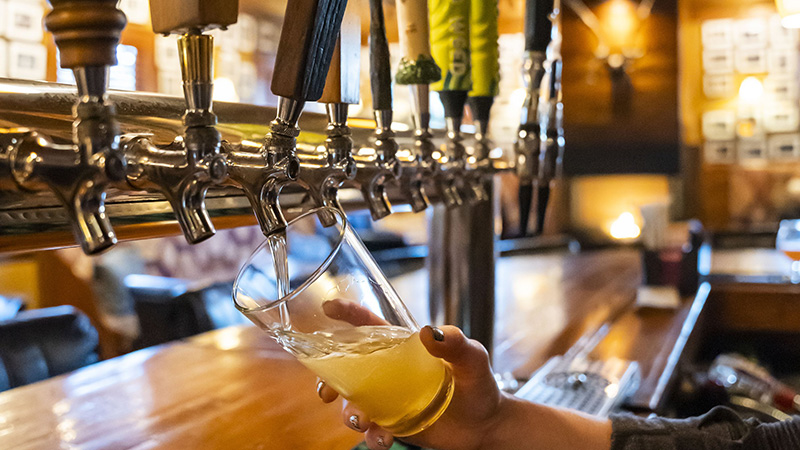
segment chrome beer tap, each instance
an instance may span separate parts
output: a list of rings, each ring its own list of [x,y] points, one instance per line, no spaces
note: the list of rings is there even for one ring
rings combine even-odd
[[[125,140],[124,147],[128,164],[128,182],[133,187],[162,193],[170,204],[187,241],[192,244],[201,242],[214,235],[215,229],[205,206],[205,196],[210,186],[222,184],[228,173],[227,163],[221,152],[221,136],[216,128],[217,118],[212,111],[213,69],[213,37],[202,32],[214,28],[223,28],[235,22],[237,16],[224,13],[224,6],[237,6],[236,2],[219,3],[215,8],[203,8],[197,3],[174,0],[150,0],[152,25],[154,32],[164,34],[180,34],[178,44],[186,109],[182,119],[185,127],[183,136],[166,146],[158,146],[146,137],[135,137]]]
[[[107,98],[108,67],[116,63],[116,47],[126,23],[125,15],[116,6],[116,0],[50,0],[53,10],[45,17],[45,26],[53,35],[61,56],[61,67],[72,69],[75,75],[79,99],[73,107],[73,144],[57,144],[44,135],[28,130],[13,131],[0,136],[0,160],[4,160],[11,175],[21,189],[37,191],[51,190],[67,209],[75,238],[86,254],[96,254],[115,244],[117,239],[105,210],[106,189],[111,182],[123,180],[125,175],[125,161],[119,151],[119,126],[115,118],[115,107]]]
[[[526,4],[525,19],[525,57],[523,63],[523,80],[526,87],[526,96],[522,108],[518,138],[515,145],[516,163],[516,172],[519,179],[520,235],[527,234],[530,213],[533,200],[534,183],[539,173],[540,135],[538,112],[539,108],[540,89],[545,72],[544,65],[547,47],[551,40],[552,24],[550,16],[553,11],[553,0],[528,0]]]
[[[395,180],[400,173],[400,165],[396,158],[398,148],[391,126],[393,120],[391,82],[390,58],[385,26],[382,0],[370,0],[370,33],[369,42],[372,103],[376,127],[371,147],[361,148],[353,155],[357,166],[357,172],[352,184],[360,189],[368,205],[372,219],[377,221],[391,214],[392,208],[386,190],[386,185]]]
[[[349,154],[352,144],[346,124],[347,106],[335,106],[328,108],[329,120],[328,141],[325,146],[303,146],[303,150],[298,150],[297,137],[300,131],[297,124],[305,102],[319,100],[322,96],[326,78],[342,23],[347,0],[294,0],[287,3],[275,65],[271,87],[272,92],[279,97],[277,117],[271,124],[271,131],[266,135],[264,148],[270,164],[288,168],[292,172],[294,167],[300,167],[295,173],[289,173],[289,179],[296,177],[298,182],[306,187],[317,205],[338,205],[336,194],[342,178],[352,178],[355,171],[355,164]],[[275,224],[280,227],[285,221],[278,205],[279,192],[289,180],[277,180],[270,184],[265,192],[265,198],[274,205],[272,209]]]

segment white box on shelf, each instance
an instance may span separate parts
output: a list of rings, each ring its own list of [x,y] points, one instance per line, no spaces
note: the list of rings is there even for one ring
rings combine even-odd
[[[241,43],[240,34],[241,28],[238,23],[230,26],[225,30],[218,29],[212,30],[209,33],[214,36],[215,47],[226,53],[233,52],[239,52]]]
[[[734,43],[737,48],[765,48],[768,43],[767,22],[765,18],[761,17],[752,18],[737,20],[733,26],[733,37]]]
[[[796,159],[800,159],[800,134],[796,133],[792,133],[790,134],[779,134],[771,135],[768,139],[768,156],[772,159],[781,160]]]
[[[725,49],[723,50],[703,50],[703,68],[706,74],[729,74],[734,72],[734,54],[732,49]]]
[[[764,97],[768,100],[774,101],[789,100],[793,100],[798,98],[798,82],[794,76],[786,74],[773,74],[766,76],[763,83],[764,91]]]
[[[770,133],[776,133],[797,131],[800,126],[800,110],[796,102],[786,101],[780,101],[765,105],[764,110],[763,121],[765,130]]]
[[[717,19],[704,21],[701,26],[702,40],[702,44],[705,49],[727,49],[733,47],[733,20],[729,19]]]
[[[767,63],[768,72],[773,73],[781,73],[796,74],[798,67],[798,50],[795,48],[772,48],[768,50]]]
[[[7,69],[8,55],[7,43],[4,39],[0,38],[0,77],[8,77]]]
[[[180,71],[162,70],[158,70],[158,92],[163,94],[175,96],[183,96],[182,79]]]
[[[258,42],[257,51],[263,53],[276,53],[280,35],[280,24],[276,24],[274,21],[268,20],[263,20],[259,22],[258,29]]]
[[[736,138],[736,112],[728,110],[712,110],[704,113],[702,117],[702,129],[704,138],[713,141],[719,141],[732,140]]]
[[[7,12],[6,7],[7,9],[6,1],[4,0],[0,0],[0,38],[4,37],[5,35],[6,24],[6,20],[1,18],[4,18],[8,16]]]
[[[239,43],[239,49],[245,53],[255,53],[258,44],[259,36],[259,24],[255,17],[247,14],[240,14],[237,22]]]
[[[215,77],[222,77],[230,79],[231,81],[235,83],[240,79],[242,66],[242,57],[238,51],[219,51],[217,57],[218,61],[216,73]]]
[[[762,138],[755,138],[751,139],[742,139],[737,142],[737,154],[739,162],[755,162],[767,160],[767,146],[766,139]]]
[[[255,101],[258,79],[258,75],[256,66],[253,62],[245,61],[240,64],[240,71],[237,88],[240,101],[248,103],[252,103]]]
[[[41,5],[37,2],[8,1],[6,4],[6,9],[4,17],[5,23],[5,34],[9,40],[33,42],[41,42],[43,38],[43,17],[44,11]]]
[[[47,50],[45,46],[40,44],[24,42],[11,42],[8,46],[8,64],[7,73],[9,77],[30,80],[44,80],[46,77],[47,61]]]
[[[120,0],[119,8],[125,13],[129,23],[144,25],[150,25],[150,17],[149,4],[148,0]]]
[[[179,37],[175,35],[163,36],[159,35],[155,37],[155,62],[158,69],[172,71],[180,69],[180,61],[177,41]]]
[[[734,59],[735,63],[734,65],[737,71],[744,74],[755,74],[767,72],[767,53],[765,48],[740,48],[735,51]]]
[[[723,74],[719,75],[711,74],[706,74],[703,78],[704,93],[707,98],[717,99],[722,98],[730,98],[736,96],[736,89],[734,77],[732,74]]]
[[[706,141],[704,145],[704,158],[707,163],[714,164],[729,164],[735,162],[736,156],[736,146],[734,141]]]
[[[798,42],[798,30],[791,28],[784,28],[781,24],[781,17],[777,14],[770,17],[769,22],[769,35],[770,45],[774,48],[791,48],[796,50]]]

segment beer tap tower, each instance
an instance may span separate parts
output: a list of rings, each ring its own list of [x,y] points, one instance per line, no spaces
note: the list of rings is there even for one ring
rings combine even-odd
[[[469,33],[472,28],[483,35],[466,50],[446,41],[438,44],[449,52],[447,70],[453,73],[447,78],[456,83],[440,92],[448,119],[448,131],[451,147],[461,145],[456,132],[469,90],[468,81],[470,76],[479,82],[474,85],[472,106],[479,123],[478,148],[484,147],[484,152],[472,156],[476,161],[467,168],[463,159],[457,171],[470,191],[470,200],[456,209],[435,205],[430,222],[428,269],[430,278],[429,300],[432,321],[437,324],[447,323],[459,326],[470,337],[479,341],[491,352],[494,332],[494,293],[495,259],[494,203],[489,155],[487,132],[489,113],[499,78],[496,4],[482,0],[472,0],[461,5],[441,4],[437,21],[443,24],[466,20],[470,22],[457,27]],[[442,34],[441,39],[459,42],[463,37],[447,34]],[[470,53],[479,60],[481,64],[470,64]],[[454,10],[455,17],[448,16],[448,10]],[[455,74],[463,76],[460,83]]]
[[[74,236],[87,255],[99,253],[115,244],[117,239],[105,209],[106,189],[112,183],[125,179],[125,161],[119,150],[119,126],[115,118],[115,108],[106,95],[109,66],[116,64],[116,47],[126,23],[125,15],[116,6],[116,0],[50,0],[53,9],[45,19],[45,25],[54,35],[61,57],[61,67],[72,69],[76,79],[78,98],[73,108],[72,145],[56,144],[49,138],[34,131],[12,130],[0,134],[0,158],[1,170],[11,177],[20,189],[30,191],[52,191],[67,210]]]

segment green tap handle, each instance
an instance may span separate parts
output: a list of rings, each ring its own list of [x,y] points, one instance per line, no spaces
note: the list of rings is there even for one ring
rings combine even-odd
[[[470,19],[470,41],[472,69],[471,73],[473,83],[470,97],[495,97],[499,90],[499,58],[498,35],[498,0],[471,0]]]

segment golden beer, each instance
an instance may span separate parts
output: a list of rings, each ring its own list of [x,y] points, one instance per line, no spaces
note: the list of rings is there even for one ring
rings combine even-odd
[[[337,332],[307,335],[292,332],[287,335],[299,361],[323,379],[330,386],[366,413],[372,421],[398,436],[406,436],[420,432],[437,420],[448,406],[453,394],[451,373],[442,360],[430,355],[420,341],[418,332],[413,332],[406,328],[391,326],[364,326]],[[314,350],[310,352],[297,351],[304,341],[312,341]]]

